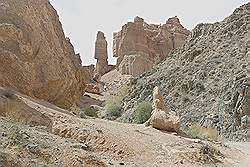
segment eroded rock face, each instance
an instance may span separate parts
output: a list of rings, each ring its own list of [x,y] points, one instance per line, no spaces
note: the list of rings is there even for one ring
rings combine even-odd
[[[103,32],[99,31],[98,31],[95,44],[95,59],[97,60],[96,67],[96,73],[100,75],[101,75],[105,74],[108,70],[108,57],[107,46],[107,42]]]
[[[136,71],[137,69],[130,68],[129,71],[124,74],[128,74],[136,76],[152,68],[153,65],[158,63],[162,61],[166,58],[170,51],[183,45],[186,39],[190,32],[181,25],[177,17],[169,18],[166,24],[160,25],[148,24],[141,18],[137,16],[134,20],[134,22],[129,22],[123,26],[121,31],[117,33],[114,33],[113,47],[113,51],[114,57],[117,57],[117,69],[121,69],[127,68],[130,66],[130,62],[126,60],[129,57],[135,57],[132,55],[141,55],[139,57],[144,57],[145,60],[144,63],[150,62],[150,67],[144,68],[144,71]],[[138,61],[139,63],[132,66],[140,66],[142,61]],[[123,74],[125,72],[122,69]]]
[[[151,69],[153,65],[153,61],[151,61],[149,55],[147,55],[141,52],[141,53],[133,55],[126,55],[124,56],[122,61],[118,67],[118,71],[122,74],[137,76],[141,74],[146,71],[147,71]]]
[[[86,83],[90,83],[93,78],[94,78],[95,70],[95,66],[93,65],[90,65],[86,66],[82,66],[82,72],[84,76],[84,80]]]
[[[75,54],[73,47],[68,39],[65,38],[57,13],[47,0],[13,0],[9,1],[5,0],[0,0],[0,81],[0,85],[4,87],[11,87],[25,94],[45,100],[64,108],[68,108],[73,104],[78,102],[84,89],[83,79],[80,68],[81,66],[80,56]]]

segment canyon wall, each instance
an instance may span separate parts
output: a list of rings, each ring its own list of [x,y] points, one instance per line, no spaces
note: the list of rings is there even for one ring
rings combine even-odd
[[[48,0],[0,0],[0,86],[13,88],[27,95],[43,99],[64,108],[68,108],[72,105],[80,100],[80,97],[84,91],[84,76],[81,71],[81,63],[80,56],[75,54],[74,49],[69,39],[65,38],[61,23],[59,22],[59,18],[55,10],[50,4]]]

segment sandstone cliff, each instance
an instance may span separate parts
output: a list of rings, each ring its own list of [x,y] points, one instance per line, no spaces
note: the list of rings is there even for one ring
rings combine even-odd
[[[155,86],[159,86],[166,100],[166,103],[170,105],[172,110],[177,112],[181,117],[181,121],[184,128],[191,123],[197,123],[204,127],[210,127],[214,128],[218,131],[219,135],[232,140],[247,140],[247,124],[250,125],[249,116],[249,110],[250,106],[249,99],[249,71],[250,53],[249,49],[250,7],[250,2],[235,10],[233,14],[221,22],[210,24],[200,24],[193,30],[186,43],[182,48],[169,55],[165,62],[155,67],[150,71],[133,80],[129,95],[124,100],[125,113],[121,119],[126,122],[131,122],[133,117],[133,112],[139,102],[146,100],[152,101],[152,91]]]
[[[21,92],[53,103],[64,108],[68,108],[79,100],[84,88],[83,80],[80,68],[81,66],[81,61],[79,55],[75,55],[74,49],[69,40],[65,38],[59,18],[55,10],[50,4],[48,0],[0,0],[0,86],[13,88]]]
[[[123,26],[121,31],[117,33],[114,33],[113,47],[113,51],[114,57],[117,57],[117,69],[123,74],[127,74],[137,76],[148,70],[152,68],[154,64],[157,64],[162,61],[167,57],[171,50],[178,48],[183,45],[186,39],[190,32],[181,25],[179,19],[175,17],[168,19],[164,25],[147,24],[143,19],[139,17],[135,17],[134,22],[129,22]]]

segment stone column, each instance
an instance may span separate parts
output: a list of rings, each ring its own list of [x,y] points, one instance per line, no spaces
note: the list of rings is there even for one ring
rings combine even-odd
[[[108,70],[108,57],[107,46],[107,42],[103,32],[99,31],[98,31],[95,44],[95,59],[97,59],[96,68],[96,73],[100,75],[104,75]]]

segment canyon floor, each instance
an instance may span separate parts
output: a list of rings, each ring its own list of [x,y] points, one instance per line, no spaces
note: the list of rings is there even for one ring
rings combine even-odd
[[[98,166],[114,166],[143,167],[150,167],[183,166],[187,167],[192,166],[196,167],[203,166],[216,166],[220,167],[229,166],[247,166],[250,161],[250,152],[249,143],[236,143],[212,142],[195,139],[186,138],[173,133],[166,133],[143,125],[127,124],[104,120],[88,118],[84,119],[79,118],[71,114],[67,111],[59,108],[47,102],[31,98],[27,96],[17,93],[17,97],[29,107],[37,111],[51,120],[51,125],[47,127],[43,126],[31,126],[29,123],[17,122],[8,117],[0,117],[0,139],[0,166],[87,166],[91,167]]]

